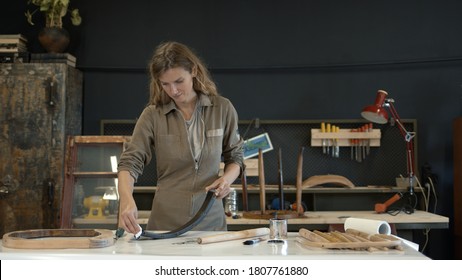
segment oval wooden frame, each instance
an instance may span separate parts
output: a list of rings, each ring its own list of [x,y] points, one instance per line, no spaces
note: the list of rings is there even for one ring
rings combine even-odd
[[[76,248],[79,249],[100,248],[110,246],[114,244],[114,235],[111,230],[99,229],[36,229],[34,230],[14,231],[3,235],[2,243],[4,247],[20,249],[72,249]]]

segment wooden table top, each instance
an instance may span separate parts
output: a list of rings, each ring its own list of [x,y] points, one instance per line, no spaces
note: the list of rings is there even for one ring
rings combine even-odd
[[[411,214],[407,214],[403,212],[396,215],[384,214],[379,214],[373,211],[311,211],[305,212],[303,218],[298,218],[288,219],[288,225],[318,225],[343,224],[346,218],[352,217],[385,221],[391,224],[395,224],[399,228],[408,228],[412,229],[423,228],[449,228],[449,218],[447,217],[420,210],[416,210]],[[229,217],[227,220],[228,225],[268,225],[268,219],[254,219],[242,218],[242,213],[239,214],[241,218],[235,219]]]

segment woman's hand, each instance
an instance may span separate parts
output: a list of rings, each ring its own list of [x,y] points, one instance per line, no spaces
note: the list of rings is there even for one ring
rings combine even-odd
[[[127,199],[120,199],[120,206],[119,223],[119,227],[123,228],[127,232],[135,234],[139,232],[140,228],[137,222],[138,212],[136,204],[133,198],[134,197],[131,197]]]
[[[240,173],[240,167],[239,165],[234,163],[229,163],[231,164],[226,165],[224,169],[224,172],[223,176],[214,181],[213,183],[205,188],[207,192],[208,191],[214,189],[215,189],[215,195],[216,197],[221,199],[228,195],[230,193],[231,189],[230,187],[232,183],[236,180]]]
[[[140,227],[137,222],[138,212],[136,204],[132,194],[133,192],[134,180],[128,171],[118,171],[119,193],[120,198],[119,203],[119,227],[123,228],[127,232],[135,234],[140,231]]]
[[[221,177],[216,180],[210,185],[205,188],[207,192],[213,189],[215,190],[215,194],[216,198],[222,199],[223,198],[229,194],[230,190],[230,186],[231,184],[223,177]]]

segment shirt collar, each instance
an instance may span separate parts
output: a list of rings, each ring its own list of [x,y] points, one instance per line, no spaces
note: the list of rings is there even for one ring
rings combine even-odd
[[[204,94],[198,94],[198,98],[199,106],[211,106],[213,105],[210,99],[210,97]],[[174,110],[177,110],[177,107],[175,103],[174,103],[172,99],[170,102],[163,106],[163,111],[164,115],[165,115]]]

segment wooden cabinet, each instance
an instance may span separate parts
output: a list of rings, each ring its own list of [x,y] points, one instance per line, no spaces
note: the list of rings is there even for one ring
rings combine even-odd
[[[63,187],[64,155],[67,135],[81,135],[82,103],[82,86],[83,76],[80,71],[63,63],[17,63],[13,64],[0,64],[0,236],[7,232],[18,230],[42,228],[54,228],[58,226],[62,187]]]
[[[118,209],[119,205],[117,173],[117,165],[123,150],[123,146],[125,142],[129,141],[129,136],[69,136],[66,151],[65,174],[65,181],[63,193],[61,228],[102,228],[117,229],[118,221]]]
[[[453,123],[453,142],[454,173],[454,234],[455,250],[454,255],[456,259],[462,259],[462,194],[462,117],[456,118]]]

